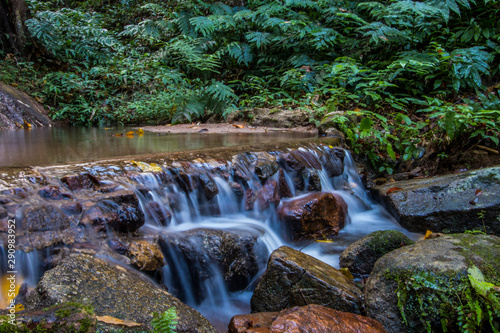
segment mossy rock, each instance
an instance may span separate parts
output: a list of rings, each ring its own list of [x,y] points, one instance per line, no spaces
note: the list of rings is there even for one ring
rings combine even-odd
[[[340,256],[340,268],[348,268],[351,273],[356,274],[370,274],[376,261],[384,255],[403,246],[414,244],[414,242],[401,232],[393,230],[375,231],[353,243],[342,252]]]
[[[365,287],[365,298],[367,315],[381,322],[389,333],[404,332],[442,332],[445,328],[450,332],[464,331],[466,324],[473,331],[489,331],[491,325],[497,325],[500,314],[500,294],[493,288],[482,296],[473,285],[472,287],[469,269],[476,267],[481,271],[485,281],[500,287],[500,238],[492,235],[453,234],[420,241],[414,244],[397,249],[383,256],[376,262]],[[482,317],[476,319],[477,308],[481,308]]]

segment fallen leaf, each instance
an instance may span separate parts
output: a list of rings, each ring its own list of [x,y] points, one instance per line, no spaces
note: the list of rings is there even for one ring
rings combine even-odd
[[[134,131],[130,131],[125,134],[128,136],[133,136],[134,135]]]
[[[479,189],[475,191],[475,195],[478,196],[482,195],[483,191],[480,189]]]
[[[96,316],[97,320],[99,321],[107,324],[118,325],[129,327],[133,327],[142,326],[142,324],[131,321],[125,320],[120,319],[109,316]]]
[[[394,187],[390,188],[389,191],[388,189],[386,195],[387,193],[387,195],[393,192],[398,190],[402,190],[402,188],[398,187]]]
[[[161,172],[163,171],[161,167],[154,163],[148,164],[143,162],[131,161],[132,163],[141,169],[141,171],[146,172]]]
[[[142,135],[144,134],[144,130],[141,128],[139,128],[136,132],[137,134]]]
[[[118,134],[116,134],[112,135],[117,137],[120,136],[124,136],[124,134],[122,133],[116,133]]]
[[[16,304],[14,308],[15,312],[18,312],[24,310],[25,308],[23,304]]]
[[[427,230],[425,234],[424,239],[430,239],[432,234],[434,234],[429,230]]]
[[[25,120],[24,121],[25,127],[29,129],[33,128],[32,127],[32,125]]]
[[[316,240],[316,242],[323,243],[332,243],[335,241],[328,239],[324,239],[322,240]]]
[[[237,128],[241,128],[239,129],[244,128],[244,125],[241,125],[233,124],[233,127]]]
[[[340,271],[349,281],[353,281],[354,278],[351,272],[350,272],[348,268],[341,268]]]
[[[472,204],[470,205],[476,205],[478,202],[479,198],[477,197],[476,197],[468,203]]]

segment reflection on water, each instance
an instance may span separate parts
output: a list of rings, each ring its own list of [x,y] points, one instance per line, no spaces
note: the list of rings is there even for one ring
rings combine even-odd
[[[61,164],[73,162],[86,162],[109,158],[131,155],[179,151],[270,142],[285,141],[289,139],[293,139],[310,137],[312,134],[283,132],[279,133],[255,134],[234,133],[220,134],[195,133],[189,134],[167,134],[161,135],[147,132],[140,136],[136,134],[132,136],[113,136],[117,133],[125,133],[131,130],[126,128],[112,129],[84,128],[74,127],[54,128],[34,128],[30,130],[6,130],[0,131],[0,167],[10,167],[19,166]]]

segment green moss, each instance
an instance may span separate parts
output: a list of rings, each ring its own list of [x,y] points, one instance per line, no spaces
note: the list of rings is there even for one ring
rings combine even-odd
[[[398,231],[392,230],[385,230],[383,231],[378,231],[374,232],[369,235],[370,239],[369,243],[367,245],[371,249],[378,254],[383,255],[403,246],[414,244],[414,242],[408,239],[405,235]]]
[[[56,311],[56,316],[61,319],[67,318],[75,313],[76,313],[81,310],[83,310],[86,314],[91,315],[95,314],[94,313],[92,306],[86,305],[80,303],[74,302],[69,302],[67,303],[66,303],[55,305],[45,309],[45,310],[49,310],[54,309],[59,307],[61,308]]]

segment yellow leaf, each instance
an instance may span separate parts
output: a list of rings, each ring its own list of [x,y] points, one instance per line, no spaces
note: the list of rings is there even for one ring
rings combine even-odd
[[[141,171],[146,172],[161,172],[163,171],[161,167],[154,163],[148,164],[143,162],[131,161],[132,163],[141,169]]]
[[[23,120],[24,122],[24,124],[26,128],[31,129],[32,127],[32,125],[25,120]]]
[[[427,230],[425,234],[424,239],[428,239],[432,237],[431,236],[433,233],[429,230]]]
[[[21,304],[16,304],[14,310],[15,308],[15,312],[18,312],[23,310],[26,308]]]
[[[141,128],[140,127],[137,131],[137,132],[139,135],[143,135],[144,134],[144,130]]]
[[[125,134],[128,136],[133,136],[134,135],[134,131],[130,131]]]
[[[332,243],[335,241],[328,239],[324,239],[322,240],[316,240],[316,242],[325,243]]]
[[[11,300],[16,297],[23,282],[23,278],[20,276],[15,276],[15,286],[13,290],[11,290],[11,279],[10,281],[11,273],[6,275],[0,276],[0,309],[6,309],[10,304]],[[20,311],[19,309],[15,311]]]
[[[341,268],[340,271],[349,281],[352,281],[354,278],[352,274],[349,270],[348,268]]]
[[[244,128],[244,125],[241,125],[233,124],[233,127],[237,128],[241,128],[239,129]]]
[[[120,319],[109,316],[96,316],[97,320],[99,321],[107,324],[118,325],[129,327],[133,327],[142,326],[142,324],[131,321],[125,320]]]

